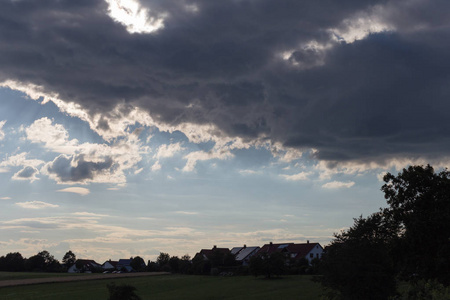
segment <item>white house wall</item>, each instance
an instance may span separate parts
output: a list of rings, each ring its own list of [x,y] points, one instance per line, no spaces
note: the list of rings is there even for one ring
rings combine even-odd
[[[309,263],[315,258],[322,258],[323,250],[323,248],[318,244],[306,255],[306,259],[308,259]]]

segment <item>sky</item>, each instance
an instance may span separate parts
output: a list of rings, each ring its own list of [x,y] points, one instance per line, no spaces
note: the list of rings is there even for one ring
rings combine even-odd
[[[45,249],[59,259],[70,249],[79,257],[100,261],[138,256],[154,261],[160,251],[179,256],[212,247],[261,246],[270,242],[318,242],[325,246],[332,240],[333,234],[351,226],[354,218],[371,214],[386,205],[381,189],[385,172],[396,173],[411,164],[431,164],[438,169],[450,166],[450,71],[450,2],[442,0],[357,0],[224,0],[220,1],[200,0],[0,0],[0,244],[0,255],[18,251],[27,258]]]

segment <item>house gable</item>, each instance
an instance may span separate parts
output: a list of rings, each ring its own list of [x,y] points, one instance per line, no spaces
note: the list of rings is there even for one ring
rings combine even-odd
[[[273,244],[275,243],[265,244],[258,252],[258,254],[265,254],[269,255],[277,252],[284,253],[289,256],[289,258],[297,260],[302,258],[306,258],[310,263],[315,258],[322,258],[323,248],[319,243],[309,243],[309,241],[306,243],[298,243],[300,244],[291,243]]]

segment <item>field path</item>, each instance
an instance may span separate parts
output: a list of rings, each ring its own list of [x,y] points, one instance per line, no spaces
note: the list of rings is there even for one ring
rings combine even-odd
[[[167,275],[171,273],[165,272],[143,272],[141,273],[129,273],[107,274],[103,274],[80,276],[70,276],[58,277],[40,278],[26,279],[6,280],[0,281],[0,288],[5,287],[25,285],[41,284],[46,283],[53,283],[64,282],[81,281],[100,280],[121,278],[136,277],[152,276],[163,275]]]

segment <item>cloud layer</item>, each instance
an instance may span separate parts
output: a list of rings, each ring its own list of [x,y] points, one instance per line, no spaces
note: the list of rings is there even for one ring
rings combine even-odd
[[[0,15],[0,82],[17,83],[39,87],[41,94],[53,95],[55,102],[62,110],[90,121],[91,127],[107,138],[113,137],[117,128],[138,121],[145,125],[156,125],[163,129],[181,130],[192,139],[214,139],[218,144],[221,138],[239,139],[240,143],[263,143],[301,150],[314,148],[314,157],[331,167],[340,162],[352,162],[384,164],[401,157],[439,160],[448,158],[450,124],[447,120],[450,91],[449,13],[450,9],[448,1],[394,1],[298,1],[247,0],[239,1],[160,1],[156,0],[120,1],[130,6],[129,13],[141,14],[142,28],[123,19],[113,12],[113,1],[38,1],[4,1]],[[82,155],[72,157],[60,156],[46,170],[63,181],[89,180],[95,172],[104,172],[114,164],[113,159],[106,155],[99,161],[89,161]],[[190,154],[185,170],[191,170],[197,161],[206,158],[205,154]],[[54,127],[53,138],[68,141],[63,132]],[[223,159],[228,155],[215,151],[208,156]],[[138,112],[149,116],[138,118]],[[78,167],[68,168],[76,162]]]

